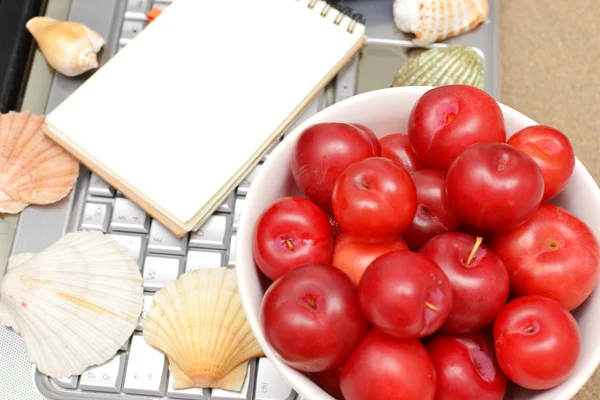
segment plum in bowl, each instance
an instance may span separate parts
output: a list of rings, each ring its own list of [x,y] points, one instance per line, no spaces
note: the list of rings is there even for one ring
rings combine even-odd
[[[276,147],[265,162],[261,175],[254,180],[247,196],[237,232],[236,261],[239,290],[250,326],[265,353],[295,390],[307,400],[333,400],[334,398],[305,374],[284,362],[266,338],[261,319],[261,305],[270,280],[264,277],[257,266],[253,246],[253,235],[261,214],[273,203],[287,196],[305,197],[295,181],[291,167],[293,153],[298,139],[308,126],[325,122],[344,122],[366,126],[379,138],[394,132],[407,132],[411,111],[420,98],[432,88],[426,87],[401,87],[373,91],[355,96],[331,106],[315,115],[299,126]],[[592,375],[600,362],[600,318],[600,293],[594,289],[583,303],[571,310],[580,331],[581,342],[578,357],[567,379],[556,386],[543,390],[531,390],[512,384],[508,384],[505,399],[568,399],[574,396]],[[556,196],[550,199],[549,203],[562,207],[585,223],[596,237],[600,237],[600,189],[583,165],[575,158],[573,171],[566,187]],[[538,124],[534,120],[502,104],[498,104],[502,113],[507,139],[523,128]],[[542,200],[542,190],[538,187],[532,189],[539,198],[538,203]]]

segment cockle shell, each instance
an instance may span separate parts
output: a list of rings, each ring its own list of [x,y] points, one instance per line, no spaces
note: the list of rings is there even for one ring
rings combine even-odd
[[[135,330],[143,305],[142,277],[137,263],[124,247],[109,236],[97,231],[79,231],[69,233],[38,254],[26,253],[11,257],[6,274],[0,283],[0,323],[12,327],[21,334],[28,359],[37,365],[39,371],[49,376],[60,378],[81,374],[88,367],[104,363],[113,357]]]
[[[56,70],[62,74],[70,77],[79,75],[85,72],[98,67],[97,54],[106,42],[101,35],[84,25],[73,21],[58,21],[50,17],[33,17],[26,24],[27,29],[35,39],[40,50],[49,64]]]
[[[243,384],[249,359],[265,355],[252,332],[246,318],[238,291],[235,270],[223,267],[200,269],[183,274],[176,280],[168,283],[154,295],[152,304],[144,322],[143,333],[146,343],[165,354],[169,361],[169,368],[174,377],[174,388],[181,389],[195,386],[204,388],[213,387],[239,391]]]
[[[409,59],[400,69],[395,76],[392,86],[441,86],[455,84],[465,84],[484,89],[484,67],[482,57],[471,47],[460,45],[454,45],[445,47],[429,49]]]
[[[28,204],[36,204],[43,205],[57,202],[62,199],[71,191],[75,184],[79,173],[79,163],[77,159],[45,135],[40,129],[46,117],[33,114],[29,111],[20,112],[10,111],[5,114],[0,114],[0,212],[7,213],[17,213],[23,210]]]
[[[414,43],[420,46],[425,46],[472,30],[480,24],[487,18],[489,11],[488,0],[394,0],[393,7],[393,16],[396,27],[401,31],[415,34]]]

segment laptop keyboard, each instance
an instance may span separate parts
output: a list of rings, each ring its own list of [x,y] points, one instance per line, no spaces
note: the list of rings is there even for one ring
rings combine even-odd
[[[174,390],[168,368],[168,362],[164,354],[147,345],[142,334],[144,318],[152,303],[153,295],[167,283],[178,278],[181,274],[201,268],[235,267],[236,233],[245,199],[253,180],[261,173],[262,167],[269,154],[285,136],[284,134],[271,148],[260,162],[225,200],[197,232],[193,232],[181,238],[177,238],[158,221],[154,220],[133,202],[129,200],[94,173],[90,174],[86,190],[86,201],[79,219],[79,230],[96,230],[106,233],[125,246],[138,263],[142,272],[144,292],[143,310],[134,333],[113,358],[104,364],[89,368],[80,375],[62,379],[49,379],[50,385],[45,388],[52,391],[53,398],[76,399],[96,398],[109,399],[155,399],[230,400],[291,400],[300,398],[268,359],[264,357],[252,360],[249,364],[245,382],[241,392],[202,388]],[[163,0],[128,0],[119,36],[118,51],[127,45],[147,24],[146,13],[153,7],[164,9],[173,1]],[[327,105],[323,93],[306,110],[286,133],[290,132],[300,123]]]

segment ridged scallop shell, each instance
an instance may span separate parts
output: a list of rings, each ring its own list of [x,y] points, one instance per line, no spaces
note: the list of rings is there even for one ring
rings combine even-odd
[[[415,34],[414,43],[420,46],[424,46],[473,30],[488,17],[489,5],[487,0],[394,0],[393,7],[393,16],[396,27],[401,31]]]
[[[62,378],[80,374],[88,367],[104,363],[113,357],[135,330],[143,304],[142,280],[138,264],[125,248],[109,236],[97,231],[81,231],[68,233],[46,249],[37,254],[23,253],[10,259],[8,269],[0,284],[0,323],[12,327],[21,334],[28,359],[37,365],[39,371],[52,377]]]
[[[148,344],[166,355],[169,361],[169,368],[175,379],[174,387],[180,389],[196,386],[205,388],[218,387],[229,390],[241,390],[246,373],[247,363],[250,359],[264,355],[248,324],[237,288],[237,282],[234,269],[221,267],[200,269],[183,274],[176,280],[170,282],[154,295],[153,302],[144,322],[143,335]]]
[[[29,111],[20,112],[10,111],[5,114],[0,114],[0,212],[7,213],[18,213],[30,204],[44,205],[54,203],[62,199],[74,188],[79,172],[79,161],[45,135],[40,129],[46,117],[33,114]]]
[[[85,25],[71,21],[58,21],[50,17],[38,17],[30,18],[26,25],[27,30],[32,34],[47,62],[56,70],[62,74],[70,77],[79,75],[85,72],[98,67],[97,54],[105,43],[102,36]]]
[[[472,48],[460,45],[454,45],[445,47],[429,49],[409,59],[400,69],[395,76],[392,86],[441,86],[455,84],[465,84],[484,89],[484,67],[482,57]]]

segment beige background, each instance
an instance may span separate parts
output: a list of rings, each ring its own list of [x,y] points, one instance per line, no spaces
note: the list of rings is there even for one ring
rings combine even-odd
[[[501,84],[501,101],[533,118],[538,123],[552,126],[562,131],[571,139],[577,156],[590,172],[596,181],[600,182],[600,0],[501,0],[500,38],[501,48],[500,62]],[[600,400],[600,368],[574,399],[579,400]]]

